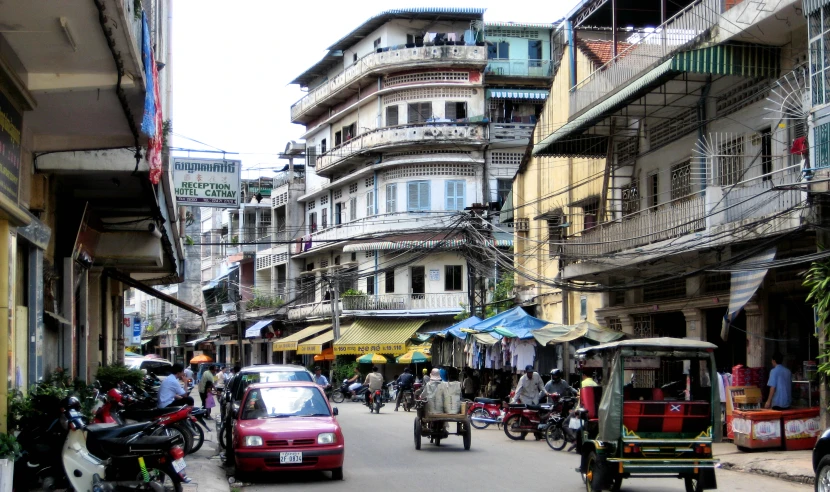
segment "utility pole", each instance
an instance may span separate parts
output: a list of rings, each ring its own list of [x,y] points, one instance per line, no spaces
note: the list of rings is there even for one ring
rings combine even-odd
[[[337,278],[333,278],[330,283],[332,290],[332,323],[334,338],[335,342],[339,340],[340,336],[339,291],[339,287]]]

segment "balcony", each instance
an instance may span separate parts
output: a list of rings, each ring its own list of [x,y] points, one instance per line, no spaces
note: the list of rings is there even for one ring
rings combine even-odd
[[[462,292],[445,292],[443,293],[406,294],[359,295],[353,296],[343,296],[342,301],[344,312],[357,311],[412,311],[457,313],[462,311],[461,303],[468,303],[467,294]]]
[[[343,90],[355,82],[365,77],[393,71],[414,69],[421,66],[436,67],[444,66],[449,67],[461,66],[484,67],[487,62],[487,49],[483,46],[426,46],[420,47],[395,49],[369,54],[319,86],[313,89],[304,97],[291,106],[291,119],[293,123],[305,124],[325,111],[323,104],[332,105],[354,94],[353,93],[343,94]]]
[[[398,232],[410,232],[414,230],[424,233],[448,231],[452,223],[457,222],[457,218],[445,211],[438,211],[434,212],[402,212],[377,215],[363,218],[315,232],[305,237],[305,242],[295,244],[294,254],[319,251],[321,247],[332,246],[339,241],[357,241],[363,239],[370,239],[375,234],[386,234]]]
[[[332,314],[332,305],[331,301],[323,301],[314,303],[295,305],[288,307],[287,315],[289,320],[302,320],[318,318],[331,318]]]
[[[519,123],[491,123],[489,129],[491,142],[501,141],[522,140],[527,140],[531,138],[535,124]]]
[[[797,165],[728,186],[709,186],[703,191],[688,197],[626,216],[621,219],[605,223],[576,237],[569,237],[564,245],[564,254],[567,258],[591,261],[602,256],[638,248],[643,248],[630,260],[638,262],[704,247],[713,247],[723,243],[730,243],[764,235],[777,234],[799,226],[801,222],[801,207],[806,201],[806,193],[793,187],[801,178],[801,167]],[[661,244],[652,253],[649,245],[677,238],[683,239]]]
[[[375,129],[357,136],[319,156],[317,160],[316,171],[319,175],[331,175],[338,166],[352,162],[357,158],[365,155],[373,151],[379,151],[386,148],[395,147],[417,146],[426,144],[430,146],[430,150],[435,150],[435,147],[446,146],[456,147],[461,145],[472,146],[482,146],[488,143],[487,127],[485,123],[464,122],[460,123],[444,123],[433,122],[421,124],[411,124]]]
[[[523,78],[530,77],[535,78],[550,79],[552,76],[552,60],[507,59],[489,59],[485,72],[488,77],[519,77]]]
[[[619,41],[631,44],[624,50],[619,52],[617,56],[582,80],[575,86],[570,95],[570,116],[576,115],[614,91],[628,84],[645,71],[660,63],[678,51],[694,45],[718,23],[723,0],[699,0],[686,7],[660,26],[648,32],[635,33]]]

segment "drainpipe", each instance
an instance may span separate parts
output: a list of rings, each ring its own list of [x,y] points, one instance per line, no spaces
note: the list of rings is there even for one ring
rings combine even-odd
[[[576,62],[575,34],[573,24],[569,18],[566,22],[566,29],[569,48],[570,60],[569,59],[570,69],[570,79],[571,91],[573,91],[577,83]]]
[[[378,174],[376,169],[373,174],[374,196],[373,194],[374,206],[374,211],[376,216],[379,215],[378,202]],[[375,251],[374,260],[375,263],[374,268],[374,275],[375,291],[376,295],[379,294],[379,280],[378,276],[379,258],[379,251],[377,250]]]

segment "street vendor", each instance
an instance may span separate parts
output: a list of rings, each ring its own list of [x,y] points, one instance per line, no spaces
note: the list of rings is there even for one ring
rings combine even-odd
[[[775,353],[772,357],[772,362],[773,368],[770,372],[768,383],[770,389],[769,396],[764,408],[776,410],[785,410],[789,409],[791,405],[792,375],[791,371],[782,365],[783,357],[780,353]]]
[[[539,374],[535,372],[532,365],[527,365],[525,369],[526,373],[519,379],[515,392],[513,403],[521,403],[531,405],[538,405],[541,393],[545,390],[543,382]]]

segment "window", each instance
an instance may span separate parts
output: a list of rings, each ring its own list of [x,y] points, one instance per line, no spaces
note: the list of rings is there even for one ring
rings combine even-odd
[[[542,40],[528,40],[528,56],[529,60],[540,60],[543,58],[542,53]]]
[[[640,208],[640,198],[638,186],[638,182],[635,180],[621,188],[622,196],[622,200],[623,216],[625,216],[638,212]]]
[[[374,295],[375,293],[375,276],[368,276],[366,279],[366,291],[367,295]]]
[[[497,45],[492,43],[488,43],[487,45],[488,53],[488,59],[497,59],[498,57],[498,49]]]
[[[692,192],[691,187],[691,161],[686,161],[671,167],[671,199],[672,201],[689,196]]]
[[[395,276],[394,271],[386,271],[385,274],[385,293],[395,293]]]
[[[622,323],[620,317],[608,317],[607,320],[607,326],[609,330],[618,332],[622,332]]]
[[[324,139],[322,139],[320,144],[321,152],[321,153],[325,153],[327,149],[327,141],[324,137]]]
[[[344,143],[349,141],[357,135],[356,130],[356,122],[351,124],[343,127],[342,131],[343,133],[343,139]]]
[[[830,5],[826,5],[812,13],[808,17],[808,32],[810,61],[809,65],[810,69],[812,100],[813,105],[820,105],[830,103],[830,58],[827,57],[830,53]]]
[[[509,43],[503,41],[498,43],[497,48],[498,46],[498,58],[501,59],[509,59]]]
[[[353,196],[350,200],[349,207],[349,212],[350,220],[353,221],[357,219],[357,198]]]
[[[313,233],[317,231],[317,214],[318,213],[314,212],[309,214],[309,232]]]
[[[328,213],[327,208],[323,208],[322,207],[320,219],[321,217],[321,228],[323,229],[327,228],[328,222],[327,224],[328,218]]]
[[[374,200],[374,191],[368,191],[366,194],[366,217],[370,216],[375,215]]]
[[[583,320],[587,318],[587,297],[585,296],[581,296],[580,301],[580,316]]]
[[[467,117],[467,106],[466,102],[445,101],[445,119],[455,120],[464,119]]]
[[[392,106],[388,106],[386,109],[386,126],[397,126],[399,123],[399,107],[396,105]]]
[[[353,63],[356,63],[358,60],[358,55],[359,54],[355,53],[353,55]]]
[[[357,192],[358,187],[358,183],[356,181],[355,183],[351,183],[349,186],[349,193],[353,194]]]
[[[560,243],[562,242],[564,229],[562,226],[563,223],[561,215],[547,220],[549,253],[549,258],[554,258],[560,253]]]
[[[386,187],[386,213],[395,213],[397,210],[396,204],[397,186],[396,184],[388,184]]]
[[[498,200],[499,208],[503,207],[510,192],[512,187],[512,180],[508,179],[497,179],[497,196]]]
[[[339,226],[342,222],[342,202],[340,202],[335,204],[334,213],[334,224]]]
[[[408,193],[408,211],[430,211],[430,181],[413,181],[407,183]]]
[[[342,141],[342,135],[341,131],[337,131],[336,133],[335,131],[335,147],[341,145]]]
[[[465,181],[461,180],[450,180],[446,182],[446,210],[463,210],[465,206]]]
[[[659,184],[658,175],[656,172],[647,176],[648,188],[648,207],[656,207],[659,203]]]
[[[767,175],[771,173],[773,169],[772,156],[772,133],[770,127],[765,127],[761,132],[761,150],[762,170],[762,174],[764,174],[763,181],[769,181],[772,177]]]
[[[410,124],[417,124],[424,123],[432,117],[432,102],[421,102],[419,103],[408,103],[408,109],[407,122]]]
[[[718,186],[730,186],[736,184],[741,180],[743,173],[744,141],[743,135],[739,137],[721,144],[719,149],[718,166]]]
[[[462,266],[460,265],[447,265],[445,268],[445,291],[460,291],[463,287]]]
[[[315,146],[309,146],[306,150],[306,165],[310,167],[316,167],[317,149]],[[324,145],[325,140],[324,139],[320,145]],[[323,154],[325,151],[323,149]]]
[[[377,38],[373,43],[373,48],[376,49],[380,47],[381,43],[381,38]]]
[[[407,34],[406,37],[406,44],[410,44],[410,45],[415,43],[415,35],[413,34]]]
[[[584,226],[583,229],[587,231],[595,227],[598,222],[598,218],[599,200],[595,199],[588,202],[583,205],[583,211],[584,215],[583,222]]]

